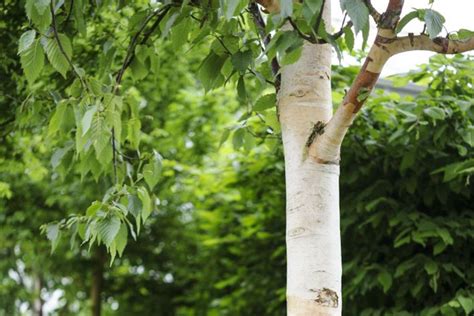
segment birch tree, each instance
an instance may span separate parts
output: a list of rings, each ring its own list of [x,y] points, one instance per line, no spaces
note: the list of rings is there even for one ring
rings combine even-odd
[[[316,0],[297,2],[290,0],[262,0],[257,3],[237,0],[223,1],[147,1],[129,2],[108,0],[91,3],[81,0],[57,1],[52,0],[40,1],[26,0],[25,9],[30,22],[20,39],[18,51],[32,97],[25,101],[26,106],[41,96],[42,86],[34,84],[38,78],[46,73],[59,82],[58,91],[53,92],[54,110],[48,121],[48,134],[55,142],[57,149],[52,158],[56,167],[73,163],[82,177],[109,178],[110,188],[101,201],[93,201],[85,213],[43,226],[44,232],[55,246],[62,230],[71,230],[74,236],[79,235],[83,243],[105,245],[112,259],[123,254],[129,235],[135,238],[156,206],[157,184],[162,168],[163,157],[156,151],[144,151],[141,110],[145,105],[133,89],[128,89],[127,82],[146,80],[148,72],[160,73],[160,61],[154,47],[170,40],[176,48],[186,45],[190,58],[197,58],[201,64],[197,78],[207,92],[227,84],[235,85],[243,110],[236,125],[222,133],[224,142],[231,134],[234,148],[251,147],[256,138],[249,128],[256,120],[264,121],[263,138],[281,134],[285,157],[286,178],[287,303],[289,315],[341,315],[341,252],[339,222],[339,170],[341,146],[345,134],[369,96],[385,64],[392,56],[414,50],[423,50],[446,54],[458,54],[474,49],[474,34],[466,29],[442,36],[444,17],[432,8],[418,8],[402,17],[404,0],[388,0],[385,11],[379,13],[368,0],[341,0],[341,7],[348,17],[340,29],[332,27],[330,1]],[[361,33],[365,47],[370,29],[369,19],[374,19],[376,36],[355,80],[348,89],[342,103],[333,111],[331,92],[331,67],[333,50],[342,59],[344,50],[354,50],[354,36]],[[420,19],[426,27],[418,34],[400,35],[404,26],[414,19]],[[74,54],[88,54],[97,72],[75,62]],[[100,21],[119,14],[120,22],[114,30],[104,30]],[[207,56],[193,56],[195,45],[209,45]],[[91,52],[89,46],[98,45],[102,48]],[[137,163],[127,159],[132,154]]]

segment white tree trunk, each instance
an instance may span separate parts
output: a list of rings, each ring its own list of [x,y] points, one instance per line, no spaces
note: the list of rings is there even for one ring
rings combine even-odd
[[[282,69],[282,84],[278,99],[284,149],[286,174],[287,222],[286,236],[287,250],[287,300],[289,316],[330,315],[341,315],[341,258],[339,216],[339,165],[332,163],[320,163],[320,160],[308,154],[307,140],[317,122],[328,122],[332,114],[331,85],[331,48],[328,44],[314,45],[306,43],[299,61]],[[330,1],[326,1],[325,20],[329,21],[330,14],[329,5]],[[339,147],[335,149],[327,148],[320,149],[324,152],[336,150],[338,155]]]

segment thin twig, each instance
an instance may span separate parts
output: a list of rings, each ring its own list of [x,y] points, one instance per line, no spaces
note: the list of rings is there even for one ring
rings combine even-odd
[[[157,27],[171,7],[170,5],[166,5],[148,16],[143,23],[141,27],[137,32],[132,38],[128,47],[127,51],[126,56],[122,65],[116,76],[116,81],[114,86],[113,91],[116,95],[118,93],[118,89],[122,79],[125,71],[129,66],[133,60],[135,56],[135,49],[138,44],[138,39],[146,27],[150,20],[152,20],[155,16],[159,16],[153,25],[148,32],[145,33],[143,39],[139,44],[144,44],[151,35],[156,27]]]
[[[50,9],[52,17],[52,29],[54,37],[58,45],[60,51],[67,61],[67,62],[72,69],[72,70],[75,75],[80,81],[82,86],[86,89],[88,89],[87,85],[85,83],[80,75],[75,68],[71,60],[68,55],[67,55],[61,42],[57,30],[56,19],[54,11],[54,0],[50,2]]]
[[[70,7],[68,14],[64,22],[66,24],[68,23],[72,15],[73,8],[74,4],[74,0],[71,0]]]
[[[322,2],[320,11],[317,19],[315,24],[315,28],[314,28],[317,33],[321,24],[324,11],[325,3],[326,0],[323,0]]]
[[[342,36],[344,33],[344,29],[348,27],[351,28],[353,26],[353,22],[351,21],[349,21],[345,26],[341,27],[341,29],[337,32],[331,35],[333,38],[335,40]]]
[[[314,44],[317,43],[317,40],[311,36],[309,35],[304,34],[299,28],[293,20],[289,17],[288,16],[288,20],[291,25],[296,32],[297,32],[300,37],[309,42]]]
[[[271,34],[266,34],[265,29],[266,25],[264,20],[261,14],[258,6],[256,2],[251,2],[248,7],[250,12],[251,13],[258,32],[264,44],[265,50],[269,44],[271,40]],[[281,83],[280,66],[275,56],[271,61],[271,66],[272,74],[275,79],[274,85],[277,93],[280,89]]]
[[[113,93],[117,95],[118,94],[120,85],[124,74],[126,70],[130,65],[135,57],[135,49],[138,44],[145,44],[149,38],[158,26],[168,12],[172,5],[166,5],[148,16],[144,21],[141,27],[132,38],[128,47],[126,55],[121,67],[116,76],[115,83],[113,89]],[[112,135],[111,140],[112,144],[113,156],[114,181],[116,184],[118,180],[117,173],[117,161],[116,152],[118,152],[115,142],[115,130],[112,126]],[[156,20],[150,28],[144,33],[145,28],[148,24],[154,17],[157,17]],[[143,37],[141,41],[138,42],[139,36],[143,33]]]

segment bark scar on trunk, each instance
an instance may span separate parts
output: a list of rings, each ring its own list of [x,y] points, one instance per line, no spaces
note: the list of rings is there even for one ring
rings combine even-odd
[[[334,308],[338,307],[339,302],[338,300],[338,296],[336,292],[332,290],[327,288],[322,288],[324,289],[311,289],[309,290],[316,293],[316,298],[313,300],[321,306],[329,307],[333,307]]]
[[[324,133],[324,129],[326,125],[324,122],[320,121],[318,121],[318,122],[314,124],[310,134],[306,142],[306,147],[310,147],[313,142],[318,135],[322,135]]]

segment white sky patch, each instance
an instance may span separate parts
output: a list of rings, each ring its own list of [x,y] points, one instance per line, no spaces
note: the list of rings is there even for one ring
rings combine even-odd
[[[453,32],[462,28],[472,30],[474,30],[474,21],[469,13],[474,12],[474,0],[435,0],[432,8],[442,14],[446,18],[445,29],[439,36],[446,36],[446,31]],[[386,65],[382,72],[382,76],[386,76],[398,73],[404,73],[417,68],[417,65],[423,64],[428,62],[430,56],[434,55],[434,53],[418,51],[399,54],[391,58]],[[428,0],[406,0],[402,14],[402,17],[414,9],[429,8]],[[332,0],[333,29],[338,30],[342,22],[343,16],[340,7],[340,0]],[[423,23],[417,20],[413,20],[402,30],[401,35],[406,35],[411,32],[418,35],[423,29]],[[389,0],[372,0],[372,4],[376,7],[379,12],[383,12]],[[371,30],[368,45],[371,45],[375,37],[375,25],[371,18]],[[343,60],[342,65],[358,65],[357,61],[353,58],[349,57]],[[362,41],[362,35],[358,34],[355,47],[360,49]],[[337,57],[334,55],[334,62],[338,63]]]

